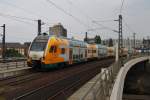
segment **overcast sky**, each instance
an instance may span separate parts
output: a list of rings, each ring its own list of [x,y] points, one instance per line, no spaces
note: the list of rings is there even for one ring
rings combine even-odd
[[[83,39],[86,31],[90,29],[94,29],[96,28],[97,29],[93,31],[89,31],[89,37],[92,37],[97,34],[101,36],[103,38],[101,39],[112,38],[117,38],[118,34],[113,32],[109,29],[107,28],[103,28],[99,25],[92,22],[97,20],[97,23],[101,24],[115,30],[119,29],[118,28],[118,22],[113,21],[113,20],[118,19],[119,10],[121,5],[121,0],[50,0],[51,1],[57,5],[65,10],[65,12],[69,13],[70,14],[79,20],[80,21],[78,21],[64,13],[51,4],[47,2],[48,0],[0,0],[0,25],[6,24],[6,41],[9,42],[19,42],[32,41],[32,40],[37,34],[37,22],[28,20],[20,19],[4,16],[5,15],[17,16],[19,17],[28,18],[33,20],[42,19],[42,21],[46,22],[48,24],[43,25],[42,30],[43,32],[48,30],[48,26],[49,27],[57,23],[62,23],[64,26],[68,31],[68,36],[70,37],[74,37],[81,40]],[[145,37],[149,35],[150,37],[150,0],[125,0],[122,12],[123,18],[123,34],[125,38],[130,37],[128,38],[132,38],[132,33],[135,32],[137,33],[137,38],[141,38]],[[0,33],[2,33],[2,28],[0,28]],[[127,23],[128,27],[126,25]]]

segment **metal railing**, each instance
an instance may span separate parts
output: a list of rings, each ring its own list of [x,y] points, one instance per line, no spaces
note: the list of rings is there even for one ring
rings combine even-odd
[[[80,100],[109,100],[109,96],[110,97],[113,86],[116,79],[116,77],[119,71],[122,66],[121,67],[121,62],[119,61],[117,62],[116,62],[109,67],[104,69],[100,74],[100,75],[89,90],[82,96]],[[135,56],[134,54],[134,56],[126,58],[125,60],[124,58],[123,64],[124,64],[130,60],[135,58],[143,56],[144,55],[137,55]]]
[[[26,67],[27,66],[26,59],[27,58],[20,58],[14,59],[15,58],[11,59],[3,59],[5,60],[1,59],[0,62],[0,71],[11,69],[17,68]]]

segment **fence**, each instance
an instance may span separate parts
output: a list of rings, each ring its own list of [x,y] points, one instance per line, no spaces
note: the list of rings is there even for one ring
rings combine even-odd
[[[4,59],[6,60],[1,59],[0,62],[0,71],[5,70],[17,68],[22,67],[26,67],[27,66],[26,62],[26,58],[14,58],[12,59]]]

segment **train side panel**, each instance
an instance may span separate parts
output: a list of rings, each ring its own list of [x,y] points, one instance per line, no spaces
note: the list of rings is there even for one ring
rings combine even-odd
[[[97,48],[95,44],[87,44],[87,59],[93,59],[98,57],[98,53]]]
[[[48,44],[44,54],[44,58],[42,60],[42,67],[47,68],[54,68],[59,66],[63,66],[64,64],[64,63],[68,62],[69,57],[68,54],[69,54],[68,51],[68,41],[66,39],[62,39],[54,37],[50,37],[52,38],[48,41]]]
[[[109,57],[114,57],[115,55],[115,48],[113,47],[107,47],[107,52],[108,50],[107,55]]]
[[[107,53],[108,51],[106,46],[98,44],[97,46],[98,50],[98,56],[99,60],[100,58],[104,58],[107,57]]]

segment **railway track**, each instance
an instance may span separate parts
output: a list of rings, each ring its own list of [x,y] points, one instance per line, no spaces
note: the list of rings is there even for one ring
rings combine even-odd
[[[31,70],[27,73],[21,74],[16,76],[5,78],[4,78],[0,80],[1,82],[0,83],[0,87],[1,87],[8,85],[12,85],[10,86],[15,85],[27,82],[36,78],[36,77],[40,77],[38,76],[42,74],[43,73],[33,71],[33,69],[31,72]]]
[[[27,71],[23,73],[15,75],[2,78],[0,78],[0,81],[4,81],[15,78],[23,76],[37,72],[38,71],[36,71],[32,69],[27,69]]]
[[[46,99],[53,100],[65,100],[76,90],[82,85],[101,71],[101,67],[106,67],[110,65],[114,60],[112,58],[110,59],[103,59],[99,61],[94,61],[82,64],[75,65],[71,67],[63,68],[65,69],[56,70],[49,72],[41,72],[34,74],[36,73],[29,75],[26,76],[26,75],[21,78],[22,77],[17,77],[20,79],[16,80],[16,78],[10,79],[3,81],[4,82],[0,84],[0,87],[3,86],[3,88],[2,90],[0,89],[0,99],[13,100],[11,99],[18,100],[48,100]]]

